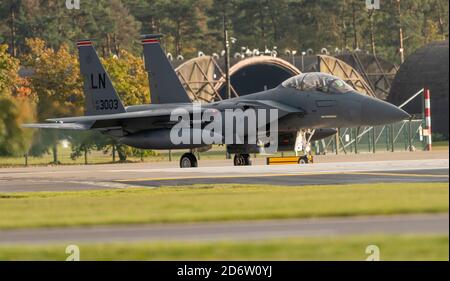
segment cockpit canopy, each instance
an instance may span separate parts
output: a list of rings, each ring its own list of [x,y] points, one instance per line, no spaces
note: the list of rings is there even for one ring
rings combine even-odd
[[[318,91],[326,93],[335,94],[343,94],[351,91],[355,91],[352,87],[345,82],[339,78],[328,74],[322,73],[305,73],[293,77],[283,82],[282,86],[286,88],[293,88],[302,91]]]

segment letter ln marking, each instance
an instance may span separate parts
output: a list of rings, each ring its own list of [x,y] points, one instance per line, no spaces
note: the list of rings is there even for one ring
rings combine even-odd
[[[90,81],[91,79],[91,88],[94,89],[106,89],[106,73],[99,73],[97,79],[98,77],[98,80],[94,79],[96,78],[94,74],[91,74]]]

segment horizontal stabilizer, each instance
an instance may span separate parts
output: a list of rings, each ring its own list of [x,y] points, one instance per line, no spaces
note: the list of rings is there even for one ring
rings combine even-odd
[[[115,120],[131,119],[138,118],[142,118],[162,116],[170,116],[177,108],[178,107],[171,108],[148,110],[144,111],[130,112],[114,114],[102,115],[87,116],[73,117],[63,118],[47,119],[47,121],[52,122],[72,123],[75,122],[90,122],[94,121]],[[185,110],[186,112],[190,113],[194,110],[191,106],[189,107],[180,107],[179,109]],[[202,111],[206,110],[208,108],[202,108]]]

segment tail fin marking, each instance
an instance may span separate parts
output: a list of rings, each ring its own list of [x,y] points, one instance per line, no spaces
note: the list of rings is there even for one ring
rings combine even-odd
[[[115,89],[108,74],[101,63],[99,58],[91,41],[89,40],[84,40],[77,42],[79,53],[80,70],[84,81],[85,105],[85,115],[99,115],[121,113],[127,112],[126,111]]]

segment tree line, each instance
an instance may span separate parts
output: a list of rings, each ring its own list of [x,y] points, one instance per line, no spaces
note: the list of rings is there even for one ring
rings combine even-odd
[[[92,1],[80,0],[80,9],[67,10],[64,0],[2,0],[0,4],[0,41],[9,45],[10,53],[16,56],[27,52],[26,38],[42,38],[51,48],[57,48],[63,43],[73,42],[81,38],[95,38],[103,56],[113,53],[118,54],[122,48],[136,55],[141,51],[136,43],[140,34],[153,33],[163,33],[167,35],[165,40],[166,48],[171,54],[190,56],[201,50],[205,53],[219,52],[223,49],[222,38],[223,17],[225,17],[232,36],[239,40],[233,47],[238,51],[243,47],[262,49],[275,46],[280,50],[288,49],[305,50],[310,48],[317,51],[324,47],[332,50],[359,49],[378,52],[387,59],[398,61],[399,29],[403,30],[406,55],[428,42],[448,38],[448,0],[380,0],[380,10],[368,10],[365,0],[171,0],[104,0]]]
[[[82,115],[84,101],[74,41],[81,39],[94,38],[96,47],[102,58],[125,105],[148,103],[150,99],[146,74],[143,68],[139,34],[164,33],[164,48],[173,55],[194,56],[200,51],[209,54],[223,50],[223,27],[225,22],[231,36],[238,40],[231,47],[233,52],[238,52],[245,48],[262,50],[276,47],[280,53],[287,49],[301,51],[312,49],[317,52],[324,47],[330,50],[365,50],[379,55],[393,62],[399,63],[400,29],[403,36],[406,56],[424,44],[436,40],[448,39],[448,2],[444,0],[380,0],[381,10],[368,10],[364,0],[120,0],[102,0],[94,1],[80,0],[80,9],[68,9],[63,0],[1,0],[0,5],[0,155],[20,155],[27,152],[37,155],[56,149],[55,143],[62,138],[69,138],[74,145],[73,156],[78,157],[85,151],[92,149],[109,151],[113,145],[110,140],[100,138],[91,134],[75,134],[46,131],[35,133],[20,128],[20,124],[26,122],[41,122],[50,117],[59,116]],[[125,147],[115,146],[122,159],[134,151]]]

